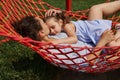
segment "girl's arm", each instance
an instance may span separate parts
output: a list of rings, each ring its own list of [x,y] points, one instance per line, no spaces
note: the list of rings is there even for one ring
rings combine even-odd
[[[71,23],[67,24],[66,24],[64,28],[65,31],[68,37],[67,38],[57,39],[53,39],[46,37],[44,39],[45,41],[50,42],[57,44],[72,44],[77,43],[78,40],[75,32],[75,28],[73,24]]]
[[[68,37],[66,38],[61,39],[61,42],[69,44],[72,44],[77,43],[78,39],[76,35],[75,28],[74,24],[70,23],[66,24],[63,28],[66,33]]]
[[[67,24],[63,27],[63,28],[66,33],[68,37],[66,38],[59,39],[55,41],[53,41],[53,43],[62,44],[73,44],[77,43],[78,40],[75,32],[75,28],[73,24],[71,23]]]

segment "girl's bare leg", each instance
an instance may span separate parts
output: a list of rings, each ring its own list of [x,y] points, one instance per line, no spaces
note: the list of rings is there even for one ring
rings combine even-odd
[[[117,1],[116,1],[105,3],[100,4],[96,5],[94,5],[94,6],[90,8],[90,11],[88,16],[88,20],[94,20],[99,19],[103,19],[103,16],[107,16],[116,12],[120,10],[120,0],[119,0]]]

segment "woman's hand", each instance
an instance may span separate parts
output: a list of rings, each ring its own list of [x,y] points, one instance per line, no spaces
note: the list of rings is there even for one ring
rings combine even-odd
[[[114,40],[115,38],[114,34],[112,30],[105,30],[101,36],[101,37],[99,41],[95,47],[93,51],[94,54],[90,54],[91,55],[86,56],[88,60],[90,60],[96,57],[97,56],[93,55],[96,54],[98,57],[103,49],[99,49],[98,47],[102,47]],[[94,61],[95,60],[91,61],[94,62]]]
[[[101,40],[105,43],[107,44],[108,43],[114,40],[115,40],[115,36],[113,31],[111,30],[105,30],[101,36]]]
[[[55,16],[58,12],[58,14],[63,12],[60,10],[53,9],[49,9],[45,14],[45,17],[50,16]]]

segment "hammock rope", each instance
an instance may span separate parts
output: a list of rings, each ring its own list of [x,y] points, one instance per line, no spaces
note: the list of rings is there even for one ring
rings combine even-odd
[[[18,21],[22,18],[29,15],[40,16],[38,17],[44,18],[44,14],[49,8],[59,9],[41,0],[36,1],[32,0],[0,0],[0,36],[6,37],[0,40],[0,43],[2,43],[6,42],[10,40],[14,40],[32,49],[37,52],[40,56],[50,63],[56,66],[69,69],[71,70],[80,71],[91,73],[100,73],[116,69],[120,68],[120,64],[119,66],[120,60],[120,52],[117,52],[120,47],[120,46],[105,47],[97,48],[93,53],[93,48],[87,47],[74,47],[70,45],[66,45],[52,44],[53,43],[35,41],[29,38],[24,37],[24,38],[19,34],[16,32],[15,31],[11,24],[12,23],[16,21]],[[85,9],[87,10],[75,11],[70,11],[62,10],[65,11],[67,13],[66,16],[70,16],[73,19],[77,19],[75,20],[82,19],[87,19],[87,14],[89,10],[90,9]],[[120,17],[119,16],[115,14],[110,18],[107,19],[113,20],[113,25],[114,25],[120,21]],[[100,57],[95,54],[94,53],[101,50],[105,50],[104,55],[103,53]],[[94,58],[87,60],[86,57],[88,55],[93,55],[94,57]],[[86,51],[90,54],[82,54],[81,55],[82,51]],[[91,62],[95,59],[95,63]],[[103,57],[107,55],[110,55],[107,57]],[[106,0],[108,1],[110,0]],[[116,53],[118,54],[115,54]]]

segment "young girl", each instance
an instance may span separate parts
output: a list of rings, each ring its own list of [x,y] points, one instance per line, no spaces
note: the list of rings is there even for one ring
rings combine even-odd
[[[99,43],[100,38],[103,32],[104,33],[111,34],[111,40],[112,42],[108,45],[113,45],[113,44],[117,46],[117,45],[120,45],[120,43],[118,44],[117,42],[119,39],[120,32],[118,29],[115,35],[112,34],[114,34],[112,30],[110,30],[112,25],[112,21],[108,20],[104,20],[103,17],[103,16],[107,16],[116,12],[120,10],[120,0],[118,1],[114,1],[112,2],[99,4],[92,7],[90,9],[88,17],[88,20],[82,21],[83,20],[73,21],[69,21],[69,20],[65,18],[64,13],[63,15],[62,11],[51,9],[47,11],[49,12],[46,12],[45,17],[46,15],[45,21],[48,26],[50,30],[50,34],[53,35],[55,35],[61,32],[62,31],[66,32],[68,36],[68,38],[61,39],[57,40],[53,40],[52,42],[60,44],[62,43],[63,44],[72,44],[77,42],[77,40],[79,40],[92,45],[93,46],[97,46]],[[102,44],[99,44],[105,46],[107,43],[105,43],[104,40]],[[46,38],[45,40],[47,41],[51,41],[50,40]],[[110,40],[106,41],[108,42]]]

